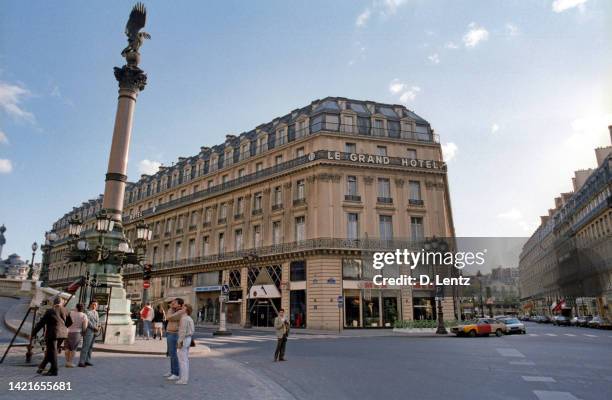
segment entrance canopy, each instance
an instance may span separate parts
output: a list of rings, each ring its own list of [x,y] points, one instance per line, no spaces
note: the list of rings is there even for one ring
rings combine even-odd
[[[265,299],[280,298],[281,295],[277,287],[273,284],[266,284],[262,285],[253,285],[250,289],[248,297],[250,299]]]

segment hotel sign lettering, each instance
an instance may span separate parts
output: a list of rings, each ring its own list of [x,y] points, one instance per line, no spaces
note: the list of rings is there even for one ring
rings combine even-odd
[[[432,160],[425,160],[405,158],[366,154],[340,152],[336,151],[327,151],[327,160],[343,161],[347,161],[355,163],[398,166],[413,168],[418,168],[440,170],[446,170],[446,163]]]

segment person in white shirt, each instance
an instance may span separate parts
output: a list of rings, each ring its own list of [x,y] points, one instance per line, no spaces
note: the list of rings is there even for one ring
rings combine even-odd
[[[176,381],[176,384],[187,384],[189,377],[189,348],[196,345],[192,344],[194,331],[194,322],[191,316],[193,309],[190,304],[184,304],[183,308],[185,312],[181,318],[179,324],[179,330],[178,335],[179,335],[177,347],[178,349],[177,353],[179,361],[179,380]]]
[[[70,368],[74,367],[73,360],[81,338],[87,327],[88,322],[88,318],[84,312],[84,305],[80,303],[69,313],[72,323],[68,328],[68,338],[66,344],[65,359],[66,357],[66,367]]]

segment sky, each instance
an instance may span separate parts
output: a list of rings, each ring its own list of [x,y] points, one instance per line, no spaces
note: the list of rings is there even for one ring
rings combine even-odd
[[[222,143],[227,133],[240,133],[329,95],[405,105],[429,121],[441,139],[448,166],[454,222],[458,236],[530,236],[559,193],[570,191],[573,170],[595,166],[593,148],[611,144],[607,127],[612,121],[612,49],[609,45],[612,2],[604,0],[532,0],[434,1],[428,0],[296,1],[147,1],[147,29],[153,38],[141,47],[141,67],[148,73],[148,85],[139,97],[135,115],[128,174],[135,182],[140,174],[198,153],[200,147]],[[7,226],[4,257],[14,252],[29,260],[33,241],[40,243],[54,221],[79,204],[102,193],[116,108],[117,87],[112,68],[124,64],[120,53],[127,43],[123,30],[133,3],[125,1],[0,1],[0,223]]]

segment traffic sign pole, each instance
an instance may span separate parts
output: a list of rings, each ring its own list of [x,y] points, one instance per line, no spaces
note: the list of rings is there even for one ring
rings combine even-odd
[[[213,336],[228,336],[232,334],[231,332],[226,329],[226,303],[229,299],[229,285],[225,284],[221,286],[221,293],[219,297],[220,307],[220,316],[219,327],[217,331],[213,332]]]

